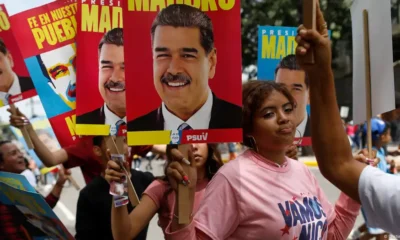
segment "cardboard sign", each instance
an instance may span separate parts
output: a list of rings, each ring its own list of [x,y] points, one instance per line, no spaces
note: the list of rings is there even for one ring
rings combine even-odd
[[[74,42],[76,34],[77,24],[75,16],[77,7],[77,4],[69,1],[57,1],[38,7],[13,15],[10,19],[11,25],[18,25],[18,31],[13,31],[17,42],[20,47],[22,55],[36,89],[56,136],[61,146],[67,146],[73,144],[77,137],[75,131],[76,72],[75,69],[76,47]]]
[[[79,85],[85,86],[77,89],[76,128],[77,135],[126,135],[125,76],[124,49],[122,9],[120,1],[104,1],[103,3],[90,1],[80,1],[78,4],[78,22],[77,49],[78,53],[77,64],[77,81]]]

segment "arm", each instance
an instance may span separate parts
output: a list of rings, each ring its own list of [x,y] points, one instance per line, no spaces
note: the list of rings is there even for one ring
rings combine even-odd
[[[333,73],[331,67],[331,47],[321,10],[318,5],[317,12],[317,29],[321,29],[320,32],[313,30],[306,30],[303,25],[299,29],[299,35],[295,38],[299,44],[296,50],[297,59],[302,68],[307,72],[310,82],[310,103],[312,112],[311,116],[313,148],[321,173],[331,182],[346,194],[359,202],[358,189],[358,183],[362,170],[367,166],[353,159],[351,148],[348,143],[348,139],[342,124],[336,99],[334,79]],[[303,62],[303,56],[310,50],[314,50],[315,64],[310,65]],[[310,46],[305,46],[306,42]]]
[[[7,109],[11,114],[10,117],[10,124],[16,128],[20,128],[26,126],[30,137],[34,146],[34,150],[37,155],[46,167],[51,167],[63,163],[68,160],[68,156],[66,150],[61,149],[52,153],[44,144],[39,138],[29,121],[24,114],[20,112],[18,108],[15,114],[11,113],[11,110]]]
[[[209,184],[206,189],[198,211],[195,216],[194,220],[191,221],[189,225],[178,225],[178,219],[174,217],[172,221],[166,230],[166,239],[177,240],[204,240],[225,239],[231,235],[236,229],[240,222],[240,210],[236,193],[230,182],[226,178],[223,174],[217,173]],[[177,214],[176,207],[175,209],[175,214]]]
[[[328,227],[328,240],[346,240],[353,228],[361,207],[359,203],[355,201],[343,193],[341,193],[334,207],[331,204],[323,191],[320,187],[318,181],[308,168],[307,171],[312,178],[312,183],[317,189],[317,193],[319,201],[318,205],[322,206],[321,210],[324,216],[325,214],[328,225],[323,228]],[[326,228],[321,231],[325,232]]]
[[[114,202],[113,200],[111,214],[111,226],[114,239],[133,239],[146,227],[157,212],[158,211],[158,207],[150,197],[144,194],[140,201],[139,206],[138,204],[128,216],[128,210],[126,205],[118,208],[114,207]]]
[[[166,153],[166,145],[154,145],[153,144],[152,149],[151,151],[156,154],[165,155]]]
[[[359,193],[364,212],[368,220],[368,224],[372,227],[378,227],[384,229],[390,233],[399,235],[400,231],[398,221],[400,218],[400,178],[394,175],[385,173],[378,169],[369,166],[362,172],[359,183]]]
[[[70,170],[61,168],[58,173],[58,177],[57,181],[52,190],[45,199],[51,208],[54,208],[59,200],[65,183],[67,179],[67,176],[71,175],[71,171]]]

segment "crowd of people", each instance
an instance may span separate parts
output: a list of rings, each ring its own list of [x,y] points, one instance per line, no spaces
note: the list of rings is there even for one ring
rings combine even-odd
[[[52,152],[38,137],[29,120],[19,110],[10,116],[11,125],[18,128],[26,127],[34,146],[34,151],[46,167],[62,165],[58,179],[51,193],[45,198],[51,207],[55,206],[71,168],[80,167],[86,183],[85,187],[80,191],[77,206],[75,239],[146,239],[150,220],[157,214],[159,219],[158,223],[166,239],[187,240],[250,239],[348,239],[361,209],[366,223],[351,234],[354,238],[367,239],[374,237],[385,239],[390,234],[400,234],[400,181],[395,163],[387,161],[386,155],[397,155],[398,151],[388,152],[386,147],[392,140],[392,127],[382,115],[371,120],[374,154],[364,149],[358,154],[354,155],[337,106],[333,72],[331,68],[331,50],[326,23],[318,6],[317,11],[317,30],[309,30],[301,25],[298,29],[296,54],[294,59],[299,66],[295,71],[302,71],[307,80],[304,87],[308,89],[312,113],[309,117],[304,111],[305,107],[297,105],[297,101],[288,85],[279,81],[250,81],[243,84],[242,99],[243,152],[238,153],[234,143],[227,143],[229,162],[224,164],[217,144],[203,143],[191,144],[188,152],[180,152],[177,145],[162,145],[129,147],[124,141],[124,153],[127,160],[125,168],[130,169],[129,176],[125,175],[120,165],[110,159],[105,136],[83,137],[77,144]],[[293,146],[298,124],[295,120],[300,106],[305,132],[309,123],[314,153],[320,170],[324,177],[341,190],[338,201],[332,204],[307,166],[297,160],[297,146]],[[12,142],[4,141],[0,143],[0,171],[22,174],[27,166],[22,153]],[[111,181],[122,182],[129,177],[141,202],[134,208],[130,204],[115,208],[109,190]],[[132,167],[132,159],[136,156],[144,157],[150,152],[166,156],[164,176],[156,178],[152,173],[140,171],[137,165]],[[24,239],[24,231],[13,218],[11,210],[0,207],[0,239]],[[178,220],[178,186],[181,182],[189,191],[190,223],[181,225]],[[361,136],[359,146],[365,148],[367,128],[363,126],[348,134]],[[313,51],[315,63],[311,65],[305,62],[305,55]],[[291,71],[286,66],[279,66],[286,71]],[[198,26],[180,26],[194,28]]]

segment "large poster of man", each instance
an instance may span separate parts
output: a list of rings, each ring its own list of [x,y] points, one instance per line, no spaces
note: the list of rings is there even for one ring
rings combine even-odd
[[[302,146],[307,146],[311,145],[311,130],[309,102],[309,81],[305,71],[303,71],[297,63],[296,60],[295,52],[297,45],[295,38],[297,34],[297,27],[287,27],[261,26],[258,31],[259,35],[258,40],[258,80],[273,80],[279,83],[286,85],[296,101],[295,117],[296,131],[296,138],[295,143]]]
[[[240,1],[232,0],[214,2],[194,1],[192,5],[167,3],[163,1],[145,1],[140,5],[138,1],[128,0],[127,6],[124,10],[124,21],[125,41],[133,44],[126,44],[125,49],[126,71],[128,76],[132,76],[131,80],[126,82],[127,100],[128,139],[129,145],[208,142],[238,142],[242,141],[241,118],[241,58]]]
[[[44,108],[54,131],[61,146],[68,146],[76,140],[75,125],[76,85],[76,46],[74,40],[76,34],[77,24],[75,16],[77,7],[77,3],[68,3],[65,1],[57,1],[19,13],[10,17],[11,25],[18,26],[18,31],[13,31],[20,48],[27,67]]]
[[[0,4],[0,107],[20,101],[24,99],[32,97],[36,95],[36,91],[33,84],[32,80],[26,67],[20,51],[18,43],[15,40],[12,30],[7,11],[4,4]],[[16,26],[15,29],[19,29]]]
[[[124,49],[122,9],[120,2],[107,1],[103,4],[83,0],[78,5],[78,27],[77,44],[78,48],[77,69],[79,73],[77,77],[77,81],[82,87],[77,89],[76,130],[77,134],[82,135],[113,135],[126,133],[125,77]]]

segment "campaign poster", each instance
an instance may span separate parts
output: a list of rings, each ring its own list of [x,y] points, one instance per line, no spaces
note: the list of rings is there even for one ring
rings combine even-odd
[[[76,126],[76,133],[79,135],[126,135],[125,71],[124,56],[123,23],[121,2],[113,0],[109,1],[91,1],[81,0],[78,4],[78,33],[76,39],[78,56],[77,59],[77,83],[82,87],[77,89]]]
[[[295,112],[296,135],[295,144],[302,146],[308,146],[312,145],[311,136],[310,110],[309,105],[309,81],[304,71],[301,71],[296,61],[295,53],[297,45],[295,38],[297,35],[297,27],[260,26],[258,30],[258,62],[257,66],[258,72],[257,80],[263,80],[274,81],[285,84],[295,99],[296,99],[297,105]],[[329,37],[331,33],[329,30]]]
[[[18,43],[15,40],[9,19],[9,16],[4,4],[0,4],[0,107],[8,105],[34,96],[37,94],[33,83],[22,57]],[[17,27],[13,28],[17,30]]]
[[[13,31],[21,50],[24,60],[44,108],[47,116],[61,146],[67,146],[73,144],[77,137],[75,130],[76,85],[76,49],[75,40],[77,25],[76,17],[77,3],[72,3],[69,1],[57,1],[21,12],[10,17],[11,25],[18,26],[18,31]]]
[[[124,21],[125,41],[129,44],[125,46],[126,74],[132,78],[126,82],[127,102],[128,145],[165,144],[181,144],[201,142],[242,142],[241,120],[242,116],[241,34],[240,1],[236,0],[218,1],[203,1],[197,0],[189,1],[181,1],[127,0],[124,8]]]
[[[36,193],[36,191],[28,181],[25,176],[21,174],[17,174],[1,171],[0,172],[0,182],[4,183],[14,188],[19,189],[25,191]]]
[[[54,152],[60,149],[60,146],[58,141],[48,119],[45,117],[36,117],[31,119],[30,120],[31,124],[38,136],[41,141],[46,145],[50,152]],[[17,141],[21,143],[26,151],[29,155],[35,161],[36,165],[40,168],[45,165],[43,164],[33,149],[29,149],[24,138],[20,129],[10,126],[11,130],[17,139]]]
[[[8,212],[12,219],[6,219],[11,221],[17,230],[13,232],[15,238],[18,236],[18,239],[31,239],[35,240],[54,239],[74,239],[46,202],[40,194],[32,192],[24,191],[20,189],[14,188],[0,181],[0,207],[3,213]],[[0,233],[0,239],[11,238],[10,233]]]

